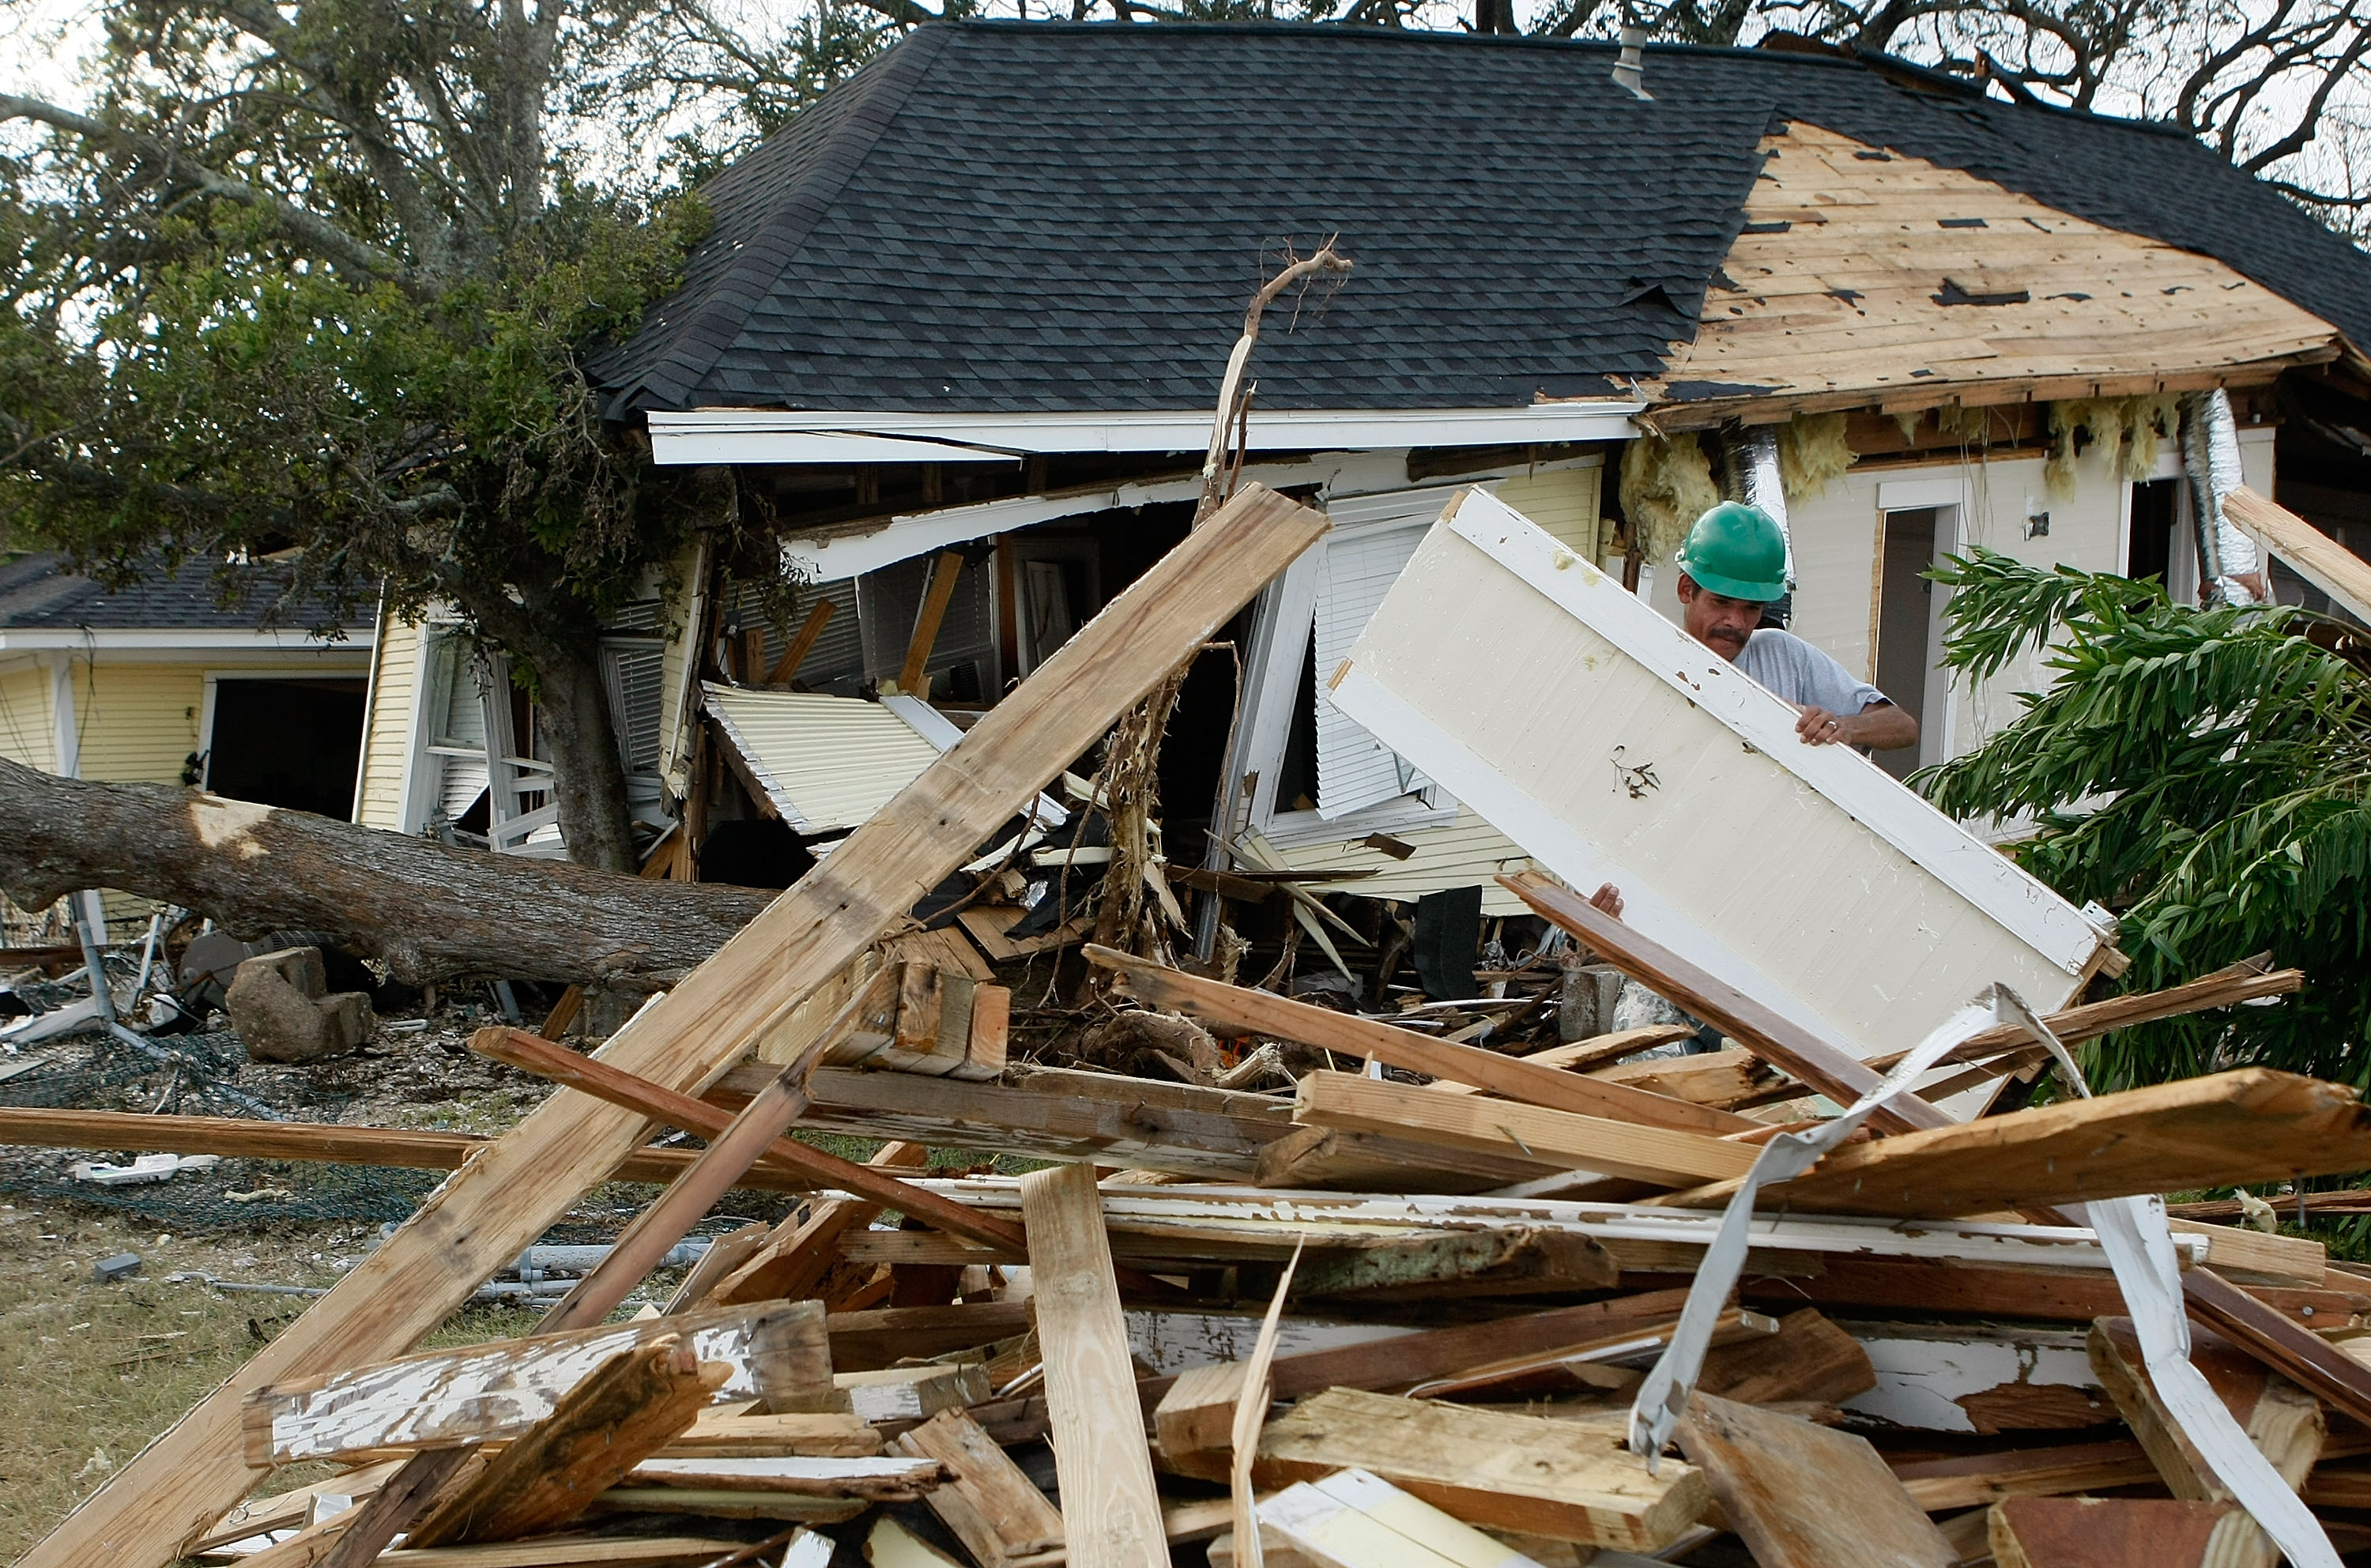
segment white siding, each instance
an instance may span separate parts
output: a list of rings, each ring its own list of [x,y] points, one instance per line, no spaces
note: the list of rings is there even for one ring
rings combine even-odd
[[[408,829],[402,816],[404,775],[414,744],[422,628],[383,613],[380,619],[376,669],[365,722],[356,821],[365,825],[396,832]]]

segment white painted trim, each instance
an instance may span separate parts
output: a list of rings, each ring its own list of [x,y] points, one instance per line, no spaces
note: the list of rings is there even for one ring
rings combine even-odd
[[[1964,478],[1957,476],[1949,478],[1926,478],[1880,481],[1878,487],[1878,505],[1881,512],[1902,511],[1967,505],[1971,489]]]
[[[1450,529],[1601,636],[1609,639],[1674,690],[1943,882],[2070,976],[2082,973],[2100,943],[2099,935],[2070,903],[1911,792],[1850,747],[1803,745],[1794,732],[1795,710],[1496,498],[1477,490],[1461,498],[1436,526]],[[1443,778],[1452,790],[1528,849],[1541,852],[1458,779]],[[1336,688],[1336,704],[1356,716],[1351,691],[1382,693],[1353,663]]]
[[[71,656],[56,657],[52,663],[52,711],[54,754],[57,771],[62,778],[79,778],[79,726],[74,689],[74,661]]]
[[[366,656],[376,638],[375,628],[348,628],[344,640],[332,641],[304,633],[280,629],[229,629],[0,628],[0,653],[28,651],[69,650],[79,652],[187,652],[212,656],[252,651],[260,653],[350,653]]]
[[[432,672],[435,640],[446,628],[445,624],[424,615],[418,626],[413,648],[410,709],[399,772],[396,830],[407,835],[420,834],[425,826],[424,814],[416,813],[422,759],[434,738],[432,728],[437,721],[426,683]]]
[[[1017,455],[1087,453],[1199,453],[1208,447],[1212,415],[1209,410],[972,413],[701,409],[648,415],[654,460],[662,465],[1010,460]],[[1647,406],[1642,400],[1613,398],[1509,407],[1388,409],[1253,409],[1248,422],[1248,450],[1344,449],[1625,440],[1637,433],[1630,420]]]
[[[217,695],[217,672],[206,671],[202,676],[201,710],[197,733],[197,748],[201,763],[198,788],[212,792],[211,773],[214,727]]]
[[[1060,494],[1019,496],[896,515],[869,532],[786,540],[784,560],[811,582],[850,578],[951,546],[1047,522],[1109,511],[1196,500],[1200,490],[1199,477],[1185,476],[1162,479],[1133,481]],[[1316,485],[1330,498],[1407,490],[1405,449],[1334,455],[1303,462],[1246,465],[1241,477],[1276,489]],[[1602,467],[1602,456],[1592,453],[1533,465],[1502,466],[1438,481],[1443,490],[1486,478]]]
[[[384,582],[377,606],[374,613],[372,644],[366,670],[362,736],[355,774],[354,789],[348,821],[360,823],[365,785],[368,776],[376,697],[378,692],[385,644],[382,633],[387,615],[387,592]]]

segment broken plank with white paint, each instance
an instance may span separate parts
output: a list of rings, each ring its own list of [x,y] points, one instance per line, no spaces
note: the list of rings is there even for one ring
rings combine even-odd
[[[1794,710],[1502,502],[1468,489],[1435,525],[1330,680],[1324,698],[1575,888],[1614,882],[1625,894],[1625,923],[1808,1030],[1868,1057],[1921,1038],[1984,986],[2002,980],[2047,1012],[2072,996],[2104,941],[2072,905],[1847,747],[1805,745],[1794,732]],[[1565,700],[1555,724],[1539,723],[1537,692],[1557,690]],[[1488,637],[1442,638],[1443,626],[1489,627]],[[1528,672],[1521,683],[1498,678],[1509,667]]]
[[[718,1401],[762,1398],[780,1403],[829,1395],[830,1378],[822,1303],[804,1301],[717,1309],[450,1350],[433,1351],[310,1380],[260,1388],[247,1401],[245,1431],[249,1461],[260,1467],[402,1447],[448,1447],[515,1437],[549,1417],[565,1394],[613,1355],[662,1336],[680,1335],[700,1361],[727,1363],[732,1373],[713,1396]]]
[[[824,1497],[905,1501],[942,1482],[945,1470],[935,1459],[885,1455],[867,1458],[751,1457],[651,1458],[636,1465],[624,1482],[630,1486],[782,1493]]]

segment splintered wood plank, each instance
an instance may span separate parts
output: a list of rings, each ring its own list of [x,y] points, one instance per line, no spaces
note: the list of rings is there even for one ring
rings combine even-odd
[[[1353,1297],[1361,1301],[1452,1299],[1521,1294],[1575,1294],[1613,1286],[1619,1279],[1619,1267],[1610,1252],[1594,1239],[1564,1232],[1515,1227],[1413,1237],[1404,1242],[1350,1251],[1304,1265],[1294,1276],[1295,1297]]]
[[[1500,1101],[1434,1095],[1417,1088],[1348,1073],[1317,1071],[1300,1079],[1294,1118],[1303,1124],[1387,1135],[1395,1138],[1669,1185],[1690,1179],[1718,1181],[1744,1175],[1759,1150],[1705,1135]]]
[[[852,1413],[830,1412],[728,1415],[707,1410],[660,1451],[660,1458],[747,1457],[867,1457],[882,1453],[884,1446],[880,1433]]]
[[[2294,1491],[2301,1487],[2320,1454],[2327,1428],[2320,1402],[2211,1331],[2193,1326],[2190,1360],[2276,1472]],[[2231,1498],[2160,1400],[2146,1369],[2135,1329],[2129,1319],[2104,1318],[2093,1326],[2088,1343],[2092,1368],[2174,1496],[2196,1502],[2220,1502]],[[2270,1552],[2270,1540],[2259,1538],[2261,1552]],[[2261,1557],[2267,1568],[2273,1556]]]
[[[1700,1392],[1693,1398],[1678,1435],[1683,1450],[1703,1472],[1730,1527],[1745,1540],[1761,1568],[1830,1568],[1847,1562],[1858,1568],[1954,1568],[1959,1558],[1866,1439]]]
[[[1605,1083],[1468,1045],[1429,1039],[1406,1031],[1252,989],[1228,986],[1093,945],[1086,951],[1091,961],[1123,974],[1133,995],[1149,1003],[1186,1012],[1229,1028],[1256,1032],[1490,1090],[1511,1101],[1647,1125],[1717,1135],[1754,1128],[1751,1120]]]
[[[983,1568],[1004,1568],[1014,1560],[1062,1547],[1065,1537],[1064,1516],[1000,1447],[967,1413],[946,1410],[898,1438],[900,1450],[943,1465],[951,1479],[925,1497],[928,1505]]]
[[[2243,485],[2224,499],[2226,513],[2356,617],[2371,623],[2371,566],[2342,545],[2290,511]]]
[[[2359,1424],[2371,1424],[2371,1368],[2345,1355],[2300,1325],[2328,1326],[2307,1316],[2281,1309],[2283,1302],[2333,1294],[2240,1287],[2225,1279],[2212,1267],[2197,1266],[2183,1273],[2184,1300],[2193,1315],[2209,1323],[2240,1347]]]
[[[1166,1568],[1169,1558],[1105,1228],[1093,1169],[1076,1165],[1027,1173],[1020,1183],[1060,1495],[1069,1562],[1072,1568]]]
[[[394,1550],[381,1553],[376,1561],[385,1568],[656,1568],[712,1562],[740,1549],[741,1541],[691,1537],[586,1536],[552,1537],[530,1541]]]
[[[635,1464],[625,1482],[635,1488],[760,1493],[833,1499],[909,1501],[940,1483],[944,1474],[934,1459],[878,1455],[866,1457],[758,1456],[650,1457]]]
[[[1775,1335],[1741,1340],[1708,1352],[1695,1383],[1699,1391],[1749,1405],[1800,1401],[1838,1404],[1877,1387],[1877,1371],[1862,1343],[1815,1309],[1805,1308],[1781,1319]]]
[[[1995,1504],[1988,1513],[1988,1543],[1997,1568],[2241,1568],[2249,1559],[2249,1538],[2260,1533],[2245,1512],[2233,1504],[2155,1499],[2020,1498]]]
[[[247,1401],[246,1454],[259,1467],[400,1447],[452,1447],[516,1437],[552,1415],[565,1395],[619,1353],[678,1334],[700,1361],[724,1364],[729,1372],[712,1397],[794,1402],[829,1395],[830,1366],[820,1302],[786,1302],[729,1308],[441,1351],[257,1389]]]
[[[899,795],[681,984],[635,1017],[601,1052],[607,1063],[682,1092],[698,1092],[890,928],[1133,703],[1186,660],[1327,527],[1324,515],[1251,483],[1119,595]],[[23,1559],[23,1568],[164,1568],[182,1541],[212,1523],[254,1483],[239,1438],[242,1402],[252,1389],[397,1355],[445,1319],[483,1281],[542,1233],[634,1148],[645,1119],[575,1093],[558,1093],[457,1171],[399,1231],[205,1401],[113,1475]],[[249,866],[260,876],[275,874],[267,859]]]
[[[1254,1476],[1263,1488],[1317,1479],[1344,1468],[1363,1468],[1472,1525],[1635,1551],[1657,1551],[1695,1523],[1708,1499],[1703,1477],[1694,1467],[1666,1458],[1651,1477],[1640,1458],[1617,1447],[1609,1434],[1584,1430],[1575,1423],[1351,1390],[1334,1390],[1307,1399],[1263,1429]]]
[[[407,1545],[422,1548],[472,1539],[501,1540],[556,1530],[582,1514],[596,1498],[690,1424],[731,1371],[723,1363],[700,1363],[691,1346],[678,1336],[665,1336],[614,1355],[559,1401],[550,1415],[504,1447],[466,1487],[434,1509],[410,1534]]]
[[[2237,1185],[2359,1170],[2371,1166],[2371,1116],[2352,1090],[2319,1080],[2261,1068],[2245,1069],[2102,1095],[1839,1148],[1801,1178],[1765,1190],[1767,1204],[1792,1210],[1936,1217],[2165,1192]],[[1679,1195],[1710,1204],[1718,1193]]]
[[[854,1198],[820,1200],[777,1226],[762,1246],[717,1283],[711,1295],[721,1305],[810,1297],[839,1256],[841,1239],[870,1225],[881,1211],[882,1205]],[[918,1170],[927,1165],[928,1148],[922,1144],[899,1141],[886,1144],[867,1163],[886,1170]]]
[[[1954,1511],[2014,1497],[2059,1495],[2157,1482],[2157,1473],[2145,1450],[2134,1441],[2107,1441],[1898,1463],[1891,1467],[1894,1475],[1919,1507],[1930,1514]]]

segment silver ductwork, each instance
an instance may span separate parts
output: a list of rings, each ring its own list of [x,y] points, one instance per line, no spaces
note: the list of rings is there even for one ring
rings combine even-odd
[[[1729,498],[1760,508],[1776,523],[1787,543],[1786,582],[1790,594],[1796,584],[1796,561],[1792,545],[1791,525],[1781,481],[1775,426],[1741,427],[1733,425],[1723,433]]]
[[[2226,392],[2220,388],[2184,395],[2180,401],[2180,444],[2184,469],[2190,486],[2202,582],[2213,584],[2210,598],[2215,602],[2247,605],[2255,597],[2238,578],[2258,572],[2261,563],[2255,541],[2228,519],[2222,502],[2243,482],[2235,421]]]

